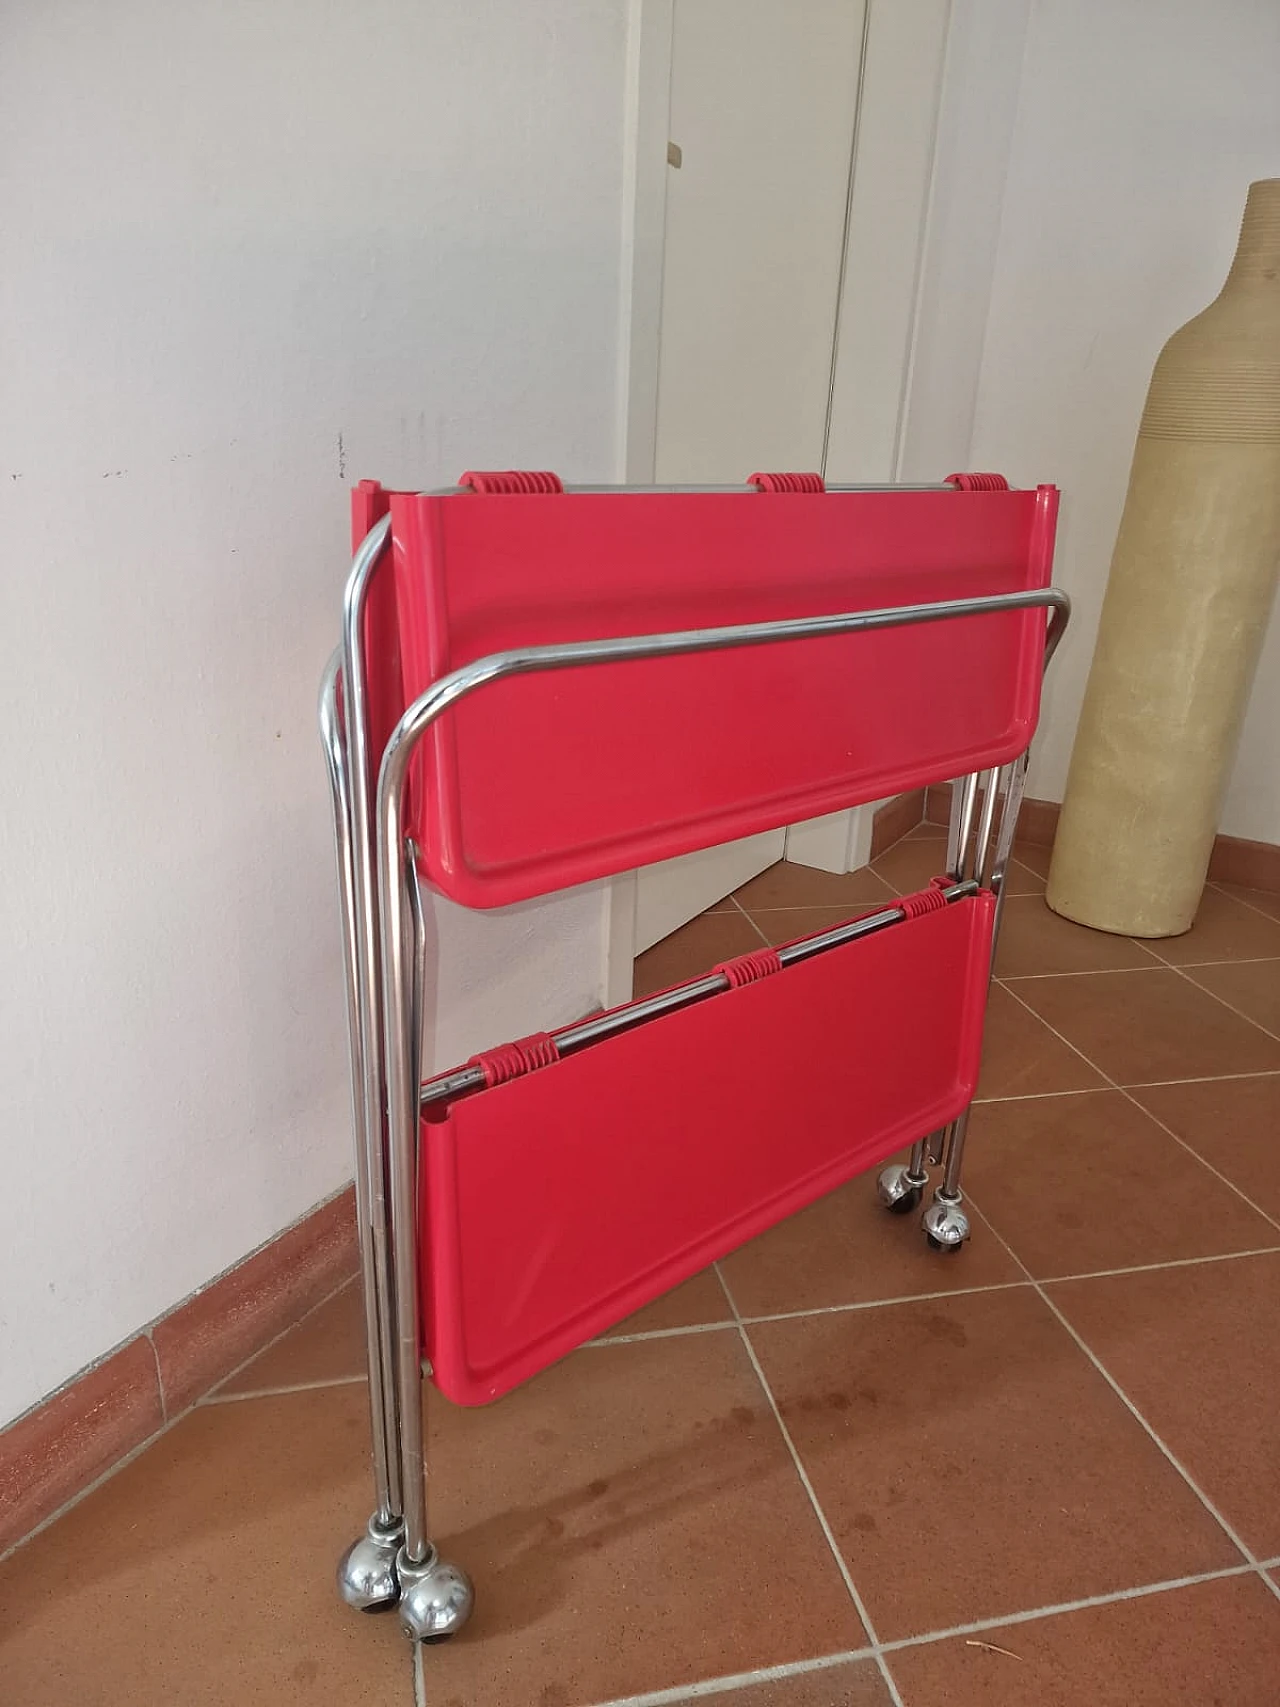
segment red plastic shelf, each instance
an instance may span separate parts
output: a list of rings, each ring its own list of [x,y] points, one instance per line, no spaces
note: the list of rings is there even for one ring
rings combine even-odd
[[[1038,716],[1046,615],[1037,609],[704,655],[595,666],[493,682],[445,713],[421,743],[413,766],[407,823],[431,883],[468,907],[492,907],[1011,760],[1027,746]],[[450,670],[505,648],[818,615],[1042,588],[1049,583],[1056,489],[706,494],[389,494],[367,482],[356,494],[357,529],[391,508],[393,576],[377,572],[367,620],[374,752],[403,707]]]
[[[427,1263],[422,1279],[425,1349],[441,1391],[463,1405],[490,1401],[759,1232],[962,1112],[976,1090],[995,901],[984,892],[825,952],[467,1098],[422,1127],[421,1212]]]

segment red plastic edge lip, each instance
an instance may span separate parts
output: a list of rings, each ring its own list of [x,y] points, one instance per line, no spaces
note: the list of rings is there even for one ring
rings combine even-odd
[[[992,472],[975,472],[971,473],[954,473],[947,476],[944,483],[962,491],[1009,491],[1010,487],[1007,478],[1000,474]]]
[[[773,493],[825,493],[825,483],[821,474],[808,472],[754,472],[748,478],[748,484],[762,492]]]
[[[502,471],[465,471],[460,477],[457,484],[480,495],[510,495],[563,494],[564,486],[559,476],[550,471],[528,471],[506,470]]]

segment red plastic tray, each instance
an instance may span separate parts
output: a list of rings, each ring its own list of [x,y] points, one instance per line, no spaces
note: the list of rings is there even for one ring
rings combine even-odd
[[[746,1240],[960,1113],[976,1090],[995,898],[984,892],[792,965],[761,980],[658,1019],[453,1105],[443,1119],[423,1122],[420,1179],[426,1267],[422,1273],[424,1345],[440,1390],[463,1405],[490,1401]]]
[[[1036,610],[698,656],[590,667],[494,682],[447,712],[418,748],[407,821],[431,883],[466,906],[491,907],[1010,760],[1028,746],[1038,715],[1046,614]],[[390,501],[399,659],[386,639],[369,673],[410,701],[451,669],[503,648],[804,616],[1038,588],[1049,584],[1057,490],[711,494],[389,495],[367,485],[357,499],[368,517]]]

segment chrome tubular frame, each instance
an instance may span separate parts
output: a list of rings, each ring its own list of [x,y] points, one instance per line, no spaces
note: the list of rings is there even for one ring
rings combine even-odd
[[[992,976],[1005,902],[1005,877],[1022,802],[1029,752],[1002,768],[967,777],[953,789],[951,841],[965,850],[961,860],[966,874],[997,895],[991,942]],[[950,1124],[931,1147],[930,1162],[943,1164],[943,1178],[922,1220],[927,1237],[936,1248],[957,1251],[969,1236],[969,1220],[962,1207],[961,1175],[971,1111],[969,1106]],[[972,819],[974,798],[980,787],[982,803],[977,832],[972,848],[968,846],[966,826]],[[1046,647],[1046,667],[1053,647]],[[992,835],[998,814],[998,830]]]
[[[394,1566],[402,1531],[397,1430],[386,1404],[391,1372],[384,1362],[386,1295],[380,1283],[375,1254],[371,1180],[375,1157],[369,1139],[364,1098],[365,1040],[358,972],[359,949],[356,918],[357,858],[353,828],[350,765],[341,699],[340,653],[335,652],[326,670],[320,694],[319,723],[328,768],[339,885],[351,1074],[351,1111],[356,1154],[354,1171],[357,1229],[362,1275],[376,1507],[364,1534],[344,1554],[337,1573],[342,1598],[363,1611],[394,1603],[399,1594]]]
[[[588,642],[514,649],[477,660],[436,681],[403,715],[387,743],[379,777],[377,803],[378,899],[382,931],[382,988],[385,1029],[390,1167],[390,1206],[396,1297],[397,1370],[405,1534],[399,1565],[401,1574],[438,1568],[428,1535],[419,1362],[421,1340],[416,1199],[418,1087],[412,1076],[412,1016],[403,960],[407,886],[403,796],[410,762],[418,740],[446,710],[487,683],[517,675],[625,661],[701,653],[807,638],[866,632],[1020,609],[1047,608],[1061,623],[1070,607],[1064,593],[1051,589],[853,613]]]
[[[1047,611],[1046,663],[1069,617],[1069,600],[1054,588],[860,612],[511,650],[479,659],[436,681],[401,717],[379,760],[370,751],[363,632],[370,580],[390,536],[390,517],[374,525],[356,553],[346,588],[342,646],[325,675],[320,719],[331,781],[347,974],[357,1201],[368,1342],[376,1506],[367,1534],[345,1554],[339,1575],[344,1598],[369,1610],[399,1600],[401,1623],[415,1639],[436,1639],[459,1630],[471,1611],[472,1591],[464,1574],[439,1558],[428,1537],[423,1425],[417,1181],[419,1102],[474,1089],[468,1069],[420,1085],[427,932],[415,851],[405,837],[405,782],[418,740],[446,710],[490,682],[521,674],[773,644],[1039,608]],[[984,875],[1000,891],[1026,759],[987,775],[979,813],[979,776],[968,777],[955,789],[947,865],[956,885],[948,899],[971,893]],[[957,1208],[964,1116],[944,1132],[947,1165],[942,1194],[953,1191]],[[887,907],[883,913],[825,934],[807,953],[897,921],[901,911]],[[564,1048],[584,1046],[620,1022],[600,1015],[557,1034]],[[720,981],[708,977],[652,1000],[680,1005],[713,993]],[[623,1024],[647,1018],[652,1004],[640,1003]],[[923,1173],[924,1142],[914,1150],[912,1172]],[[998,839],[991,849],[998,794],[1003,800]],[[737,487],[664,489],[736,491]]]
[[[394,1605],[401,1592],[395,1563],[403,1533],[401,1475],[395,1377],[389,1311],[392,1294],[382,1082],[383,1049],[378,998],[378,928],[372,806],[374,783],[368,748],[368,715],[362,636],[369,581],[389,535],[389,519],[374,526],[354,557],[345,593],[343,640],[326,673],[321,693],[320,726],[329,770],[339,870],[347,986],[358,1234],[365,1310],[376,1507],[363,1534],[346,1550],[338,1566],[338,1589],[348,1603],[366,1612]]]
[[[992,936],[992,968],[1005,907],[1005,877],[1023,797],[1029,750],[998,771],[969,774],[953,781],[945,871],[958,883],[974,880],[997,896]],[[877,1182],[881,1202],[894,1213],[906,1213],[918,1205],[928,1184],[927,1167],[945,1163],[943,1181],[923,1219],[926,1234],[935,1245],[957,1251],[968,1236],[969,1223],[961,1208],[960,1176],[970,1112],[967,1108],[953,1123],[914,1142],[906,1164],[894,1164],[882,1171]],[[1046,672],[1070,618],[1069,600],[1052,611],[1046,638],[1044,665]],[[975,845],[973,833],[980,791],[985,789]],[[992,824],[999,796],[999,830],[993,839]]]

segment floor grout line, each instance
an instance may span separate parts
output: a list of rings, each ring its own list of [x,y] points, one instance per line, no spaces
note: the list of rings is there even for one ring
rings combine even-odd
[[[737,900],[735,896],[728,897],[733,903],[739,913],[747,922],[765,946],[772,946],[764,932],[756,922],[751,913]]]
[[[152,1339],[152,1349],[157,1365],[157,1377],[162,1415],[161,1426],[72,1495],[61,1505],[6,1548],[0,1550],[0,1564],[4,1563],[28,1543],[51,1527],[118,1473],[126,1468],[176,1426],[204,1404],[210,1395],[203,1395],[178,1412],[169,1414],[159,1371],[158,1355]],[[222,1379],[228,1380],[292,1329],[287,1328]],[[318,1309],[353,1281],[349,1278],[312,1308]],[[310,1310],[292,1326],[298,1325],[311,1314]],[[142,1330],[151,1341],[150,1327]]]
[[[156,1347],[151,1326],[149,1324],[142,1332],[142,1336],[146,1339],[151,1349],[155,1373],[157,1395],[159,1399],[162,1421],[168,1421],[169,1410],[159,1353]]]
[[[1138,1274],[1231,1261],[1265,1255],[1280,1254],[1280,1245],[1270,1245],[1237,1251],[1220,1252],[1209,1255],[1178,1259],[1169,1259],[1160,1262],[1078,1273],[1057,1274],[1041,1277],[1039,1281],[1031,1281],[1032,1285],[1046,1285]]]
[[[1030,1014],[1034,1016],[1060,1042],[1101,1076],[1110,1089],[1119,1093],[1163,1130],[1167,1135],[1211,1174],[1225,1184],[1249,1207],[1271,1226],[1280,1230],[1280,1221],[1261,1208],[1242,1188],[1208,1161],[1140,1101],[1132,1091],[1153,1087],[1141,1085],[1130,1088],[1115,1081],[1095,1062],[1052,1025],[1018,994],[1006,986],[1007,992]],[[1166,1081],[1163,1083],[1179,1083],[1184,1081]],[[1202,1079],[1187,1082],[1208,1082]],[[1270,1076],[1265,1074],[1241,1076]]]
[[[736,1324],[731,1320],[687,1324],[671,1328],[648,1330],[626,1335],[609,1334],[584,1342],[579,1349],[598,1349],[697,1334],[735,1330]]]
[[[1177,1145],[1202,1164],[1205,1169],[1239,1196],[1241,1200],[1271,1225],[1280,1231],[1280,1219],[1263,1209],[1238,1185],[1170,1127],[1163,1119],[1122,1088],[1117,1086],[1133,1105],[1146,1113]]]
[[[1067,1615],[1196,1586],[1208,1582],[1260,1574],[1261,1567],[1246,1562],[1178,1578],[1165,1580],[1006,1615],[993,1616],[948,1629],[907,1638],[896,1639],[883,1645],[884,1652],[895,1652],[1028,1623],[1043,1618]]]
[[[366,1374],[362,1374],[341,1376],[232,1393],[214,1392],[197,1401],[197,1406],[202,1408],[243,1402],[268,1397],[310,1392],[366,1383]]]
[[[731,1290],[718,1263],[716,1273],[737,1325],[741,1341],[831,1553],[873,1650],[877,1666],[894,1707],[904,1707],[899,1691],[879,1648],[879,1640],[868,1609],[856,1585],[789,1430],[746,1329]]]
[[[0,1566],[21,1549],[61,1519],[118,1473],[127,1467],[173,1429],[195,1409],[195,1405],[167,1419],[157,1429],[74,1494],[62,1505],[6,1548],[0,1551]]]
[[[1187,1085],[1280,1077],[1280,1068],[1244,1073],[1201,1075],[1180,1079],[1144,1081],[1128,1086],[1110,1080],[1103,1086],[1090,1086],[1070,1090],[1018,1093],[1002,1096],[974,1097],[973,1106],[994,1104],[1049,1100],[1057,1098],[1084,1097],[1101,1094],[1106,1090],[1137,1091]],[[1030,1012],[1038,1014],[1024,1002]]]
[[[1101,967],[1033,973],[998,973],[999,982],[1026,982],[1065,978],[1081,978],[1167,971],[1186,974],[1197,969],[1222,966],[1253,965],[1272,963],[1280,964],[1280,957],[1268,955],[1253,957],[1233,957],[1221,960],[1192,962],[1185,965],[1175,964],[1152,956],[1152,964],[1123,967]]]
[[[815,1672],[1032,1622],[1115,1605],[1199,1586],[1206,1583],[1260,1575],[1280,1561],[1263,1561],[1258,1564],[1241,1563],[1192,1574],[990,1617],[853,1649],[699,1681],[635,1695],[610,1699],[597,1707],[676,1707],[682,1703],[769,1681]]]
[[[1276,914],[1239,895],[1233,894],[1223,887],[1221,882],[1215,882],[1208,885],[1227,899],[1245,907],[1262,917],[1270,919],[1273,923],[1278,921]],[[1250,890],[1250,893],[1275,893],[1268,891]],[[1249,886],[1239,886],[1245,888]]]
[[[943,1300],[958,1296],[969,1296],[1022,1288],[1030,1283],[1016,1280],[1002,1283],[987,1283],[979,1286],[942,1289],[923,1293],[907,1294],[872,1300],[860,1300],[834,1305],[817,1306],[807,1309],[766,1313],[737,1318],[744,1325],[749,1326],[890,1307],[899,1305]]]
[[[1191,975],[1192,971],[1205,969],[1209,963],[1203,963],[1193,968],[1173,967],[1169,968],[1184,978],[1192,987],[1213,998],[1229,1011],[1273,1040],[1280,1042],[1280,1034],[1253,1018],[1223,996],[1209,987],[1200,983]],[[1234,961],[1213,964],[1265,964],[1261,961]],[[1280,964],[1276,957],[1267,958]]]
[[[1120,1277],[1280,1254],[1280,1243],[1236,1250],[1086,1271],[1074,1271],[967,1287],[956,1287],[784,1311],[742,1315],[734,1320],[695,1323],[625,1335],[609,1335],[585,1342],[579,1349],[598,1349],[692,1335],[736,1330],[739,1324],[749,1326],[806,1319],[1024,1289],[1042,1285]],[[715,1264],[722,1286],[726,1284]]]
[[[868,1645],[860,1648],[716,1677],[685,1685],[677,1685],[626,1697],[611,1698],[597,1707],[677,1707],[681,1703],[707,1699],[727,1692],[831,1669],[853,1662],[872,1660],[876,1651]]]
[[[1054,1098],[1084,1097],[1102,1094],[1109,1087],[1089,1086],[1080,1089],[1037,1093],[1021,1093],[999,1097],[974,1097],[973,1102],[974,1107],[996,1104],[1013,1103],[1047,1100]]]
[[[1202,1075],[1193,1077],[1155,1081],[1145,1081],[1130,1087],[1115,1085],[1119,1089],[1146,1090],[1196,1084],[1225,1082],[1254,1079],[1280,1078],[1280,1069],[1265,1069],[1259,1071],[1224,1074]],[[1067,1094],[1089,1094],[1085,1093],[1045,1093],[1046,1095]]]
[[[317,1312],[350,1286],[362,1284],[360,1275],[349,1276],[313,1305],[301,1316],[289,1324],[223,1376],[208,1393],[203,1394],[195,1400],[193,1408],[206,1402],[223,1386],[272,1349],[291,1332],[300,1327]]]
[[[1046,1291],[1045,1283],[1036,1281],[1017,1254],[972,1197],[967,1197],[968,1204],[980,1214],[988,1230],[1029,1278],[1042,1301],[1173,1468],[1235,1546],[1251,1568],[1261,1572],[1260,1563],[1216,1505],[1199,1485],[1128,1394]],[[1280,1590],[1264,1578],[1279,1600]]]

